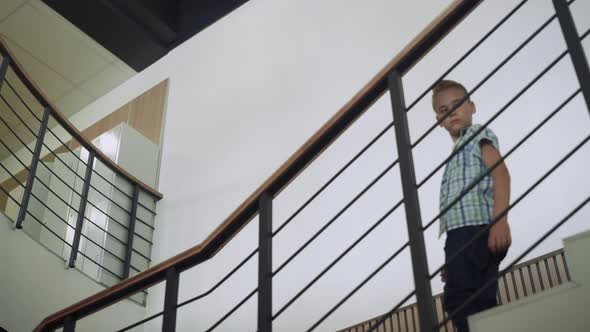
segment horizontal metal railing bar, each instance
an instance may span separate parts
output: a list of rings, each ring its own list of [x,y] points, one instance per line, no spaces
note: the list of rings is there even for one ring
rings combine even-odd
[[[38,139],[37,135],[29,126],[18,114],[10,104],[6,100],[3,96],[0,95],[0,99],[2,99],[6,104],[11,111],[36,139]],[[46,149],[67,168],[77,177],[83,181],[85,179],[81,176],[74,170],[64,161],[49,147],[43,142],[43,147]],[[10,130],[13,134],[24,146],[28,151],[32,153],[32,151],[24,141],[9,127]],[[6,122],[2,121],[5,125],[6,125]]]
[[[79,251],[78,254],[79,254],[93,263],[102,269],[108,272],[108,273],[121,280],[123,278],[120,275],[103,266],[97,262],[93,259],[86,255],[83,251]]]
[[[67,245],[71,247],[71,245],[57,234],[30,212],[26,210],[26,213],[36,220],[36,221]],[[61,218],[54,210],[49,207],[44,203],[33,193],[30,195],[37,200],[41,204],[53,214],[61,221],[67,225],[68,227],[73,228],[69,223]],[[122,261],[119,257],[105,248],[101,246],[83,234],[82,235],[83,237],[103,250],[103,251],[108,253]],[[24,188],[24,185],[18,181],[14,175],[0,162],[0,167],[2,167],[20,186]],[[84,255],[84,253],[80,252],[82,255],[92,261],[98,266],[112,274],[120,278],[116,273],[114,273],[98,263]],[[132,266],[133,270],[134,268],[137,272],[141,271]],[[3,192],[5,190],[2,188]],[[13,197],[9,195],[11,198]]]
[[[470,97],[474,93],[488,81],[492,77],[501,69],[539,34],[556,19],[556,13],[546,21],[532,34],[512,52],[499,64],[489,73],[468,93],[466,97]],[[412,144],[412,148],[416,147],[425,138],[438,126],[451,114],[466,101],[467,98],[463,98],[460,103],[454,106],[442,117],[434,124],[417,140]]]
[[[32,197],[33,197],[42,205],[54,215],[54,216],[68,227],[74,230],[75,230],[75,227],[71,225],[56,212],[45,203],[41,200],[33,193],[31,193]],[[115,258],[122,263],[124,263],[124,259],[121,258],[114,253],[99,244],[84,234],[80,235],[86,239],[86,240],[100,248],[103,251],[109,254]],[[140,270],[132,266],[132,268],[138,272],[140,272]],[[101,266],[100,263],[99,266]]]
[[[117,224],[124,228],[126,230],[128,230],[128,226],[127,226],[122,222],[112,216],[108,214],[89,199],[87,201],[88,205],[89,204],[108,218],[112,220]],[[151,245],[153,245],[152,241],[151,241],[147,239],[141,235],[135,232],[134,235]],[[98,192],[91,184],[90,186],[94,191]],[[106,196],[105,195],[101,193],[102,196]]]
[[[130,215],[130,211],[121,206],[120,204],[116,202],[106,194],[96,188],[95,186],[91,185],[90,184],[90,188],[92,188],[96,193],[100,194],[100,195],[111,203],[118,208],[123,211],[128,215]]]
[[[80,175],[66,162],[54,151],[43,142],[43,146],[57,159],[77,177],[84,182],[86,180]],[[0,96],[2,100],[6,103],[9,108],[25,127],[36,137],[36,135],[34,132],[18,114],[13,108],[5,99],[4,97]],[[94,189],[98,193],[106,199],[128,214],[131,213],[119,204],[103,193],[90,183],[90,188]],[[49,170],[65,184],[67,184],[60,177],[47,167],[43,161],[41,161]],[[153,230],[155,228],[138,218],[136,219],[141,222]],[[30,148],[19,138],[19,141],[31,152]],[[70,150],[75,157],[81,160],[74,152]],[[78,192],[73,189],[71,189],[75,192],[80,196]],[[120,222],[116,221],[122,226],[124,225]],[[145,240],[151,243],[148,239],[142,238]],[[83,164],[87,167],[89,166],[86,163]],[[18,137],[11,129],[14,135]],[[107,215],[102,210],[103,214]],[[95,208],[100,209],[93,205]],[[56,138],[58,136],[54,135]]]
[[[474,45],[462,56],[452,65],[434,82],[407,107],[407,113],[421,100],[429,93],[431,92],[435,85],[445,77],[464,61],[468,57],[481,45],[511,17],[529,0],[523,0],[506,15],[489,31]]]
[[[477,185],[515,151],[546,123],[548,121],[564,107],[575,97],[582,91],[578,89],[573,93],[542,121],[536,126],[522,139],[497,161],[494,164],[494,165],[478,176],[473,182],[463,189],[461,193],[439,212],[426,226],[422,227],[422,230],[426,230],[434,224],[434,222],[447,212],[456,204],[471,190]]]
[[[45,224],[42,222],[35,216],[30,212],[28,211],[25,212],[30,216],[38,223],[62,242],[67,246],[71,248],[71,245],[65,240],[56,233],[55,232],[55,231],[50,228]]]
[[[10,82],[9,80],[5,80],[5,82],[10,88],[13,92],[14,94],[25,107],[34,118],[35,118],[40,124],[42,119],[38,117],[38,116],[31,108],[22,98]],[[83,160],[70,149],[68,145],[61,140],[58,135],[57,135],[48,127],[47,129],[60,143],[61,144],[71,152],[79,161],[85,165],[87,163]]]
[[[245,200],[201,243],[139,274],[49,316],[36,327],[35,331],[59,328],[67,315],[81,318],[129,296],[140,290],[164,281],[166,271],[171,268],[182,271],[208,260],[217,253],[254,218],[257,212],[259,198],[264,193],[276,196],[328,147],[378,99],[387,91],[387,75],[394,69],[403,74],[413,66],[468,14],[482,2],[478,0],[455,0],[377,74],[345,105],[276,171]]]
[[[244,259],[218,282],[215,285],[205,292],[199,295],[185,301],[177,305],[177,308],[187,305],[204,297],[212,293],[213,292],[226,281],[236,272],[248,262],[254,255],[258,253],[259,248],[257,248]]]
[[[73,187],[66,182],[60,177],[49,167],[46,164],[43,160],[40,160],[41,164],[67,187],[79,196],[82,196]],[[38,177],[36,176],[34,177],[47,189],[61,201],[69,207],[75,212],[78,213],[79,212],[56,193]],[[0,139],[0,144],[2,144],[15,159],[28,171],[29,169],[26,165],[2,139]],[[114,221],[121,226],[127,229],[126,226],[116,219],[110,216],[100,208],[90,201],[86,201],[89,204],[108,218]],[[4,123],[4,124],[23,145],[25,143],[12,130],[6,123],[0,115],[0,122]],[[114,238],[122,242],[122,241],[107,231],[101,228],[88,218],[84,215],[84,219],[89,221],[104,232]],[[146,256],[137,250],[133,249],[134,252],[151,262],[151,259]],[[133,233],[137,236],[151,245],[153,245],[153,243],[137,233]],[[32,153],[29,147],[25,145],[26,149]]]
[[[416,185],[419,189],[455,156],[464,149],[464,147],[468,144],[487,127],[492,122],[503,113],[548,72],[564,58],[568,52],[567,50],[563,52],[547,66],[513,97],[497,112],[480,127],[471,137],[456,148],[452,152],[445,160],[440,163],[422,180]]]
[[[16,75],[34,97],[42,106],[46,107],[50,110],[51,114],[63,128],[89,151],[95,151],[96,157],[122,176],[126,178],[131,182],[138,185],[148,193],[159,200],[163,198],[162,194],[142,182],[117,165],[83,136],[81,132],[62,114],[56,108],[30,78],[5,44],[1,37],[0,40],[0,55],[11,57],[11,67]]]
[[[33,152],[28,146],[16,133],[3,117],[0,114],[0,120],[9,130],[25,147],[32,155],[34,153]],[[11,109],[13,113],[15,112],[12,108],[7,102],[2,95],[0,95],[0,99],[2,99],[9,109]],[[29,130],[35,139],[38,139],[37,134],[35,134],[29,127]],[[17,115],[18,119],[22,122],[24,123],[22,119]]]
[[[41,164],[67,187],[74,193],[80,196],[82,195],[78,192],[69,184],[58,175],[41,159],[40,160]],[[0,139],[0,142],[15,159],[23,166],[25,170],[29,170],[28,166],[21,160],[13,150],[9,148],[7,144]],[[33,152],[16,133],[12,130],[0,115],[0,120],[10,131],[25,148],[32,154]]]
[[[69,146],[69,144],[65,143],[60,137],[51,130],[51,128],[46,128],[58,142],[64,147],[80,162],[85,166],[88,164],[76,154]],[[133,198],[122,189],[110,181],[104,176],[99,172],[93,169],[92,172],[97,175],[104,181],[111,186],[116,189],[125,196],[130,199]],[[13,87],[7,79],[6,82],[9,87],[21,102],[36,119],[40,122],[42,121],[26,103]],[[155,215],[156,213],[150,209],[139,202],[137,203],[147,210],[147,211]],[[49,150],[49,147],[45,147]]]
[[[65,224],[72,229],[76,229],[71,225],[65,220],[56,212],[40,199],[36,194],[32,192],[31,195],[35,199],[48,210],[59,220]],[[90,242],[94,244],[120,261],[123,262],[125,261],[118,256],[89,238],[84,234],[80,234]],[[0,166],[24,189],[25,187],[16,177],[12,172],[10,172],[0,161]],[[132,266],[131,267],[138,272],[142,272],[140,270]],[[42,181],[37,178],[41,183],[49,189]]]
[[[106,178],[106,177],[96,170],[93,170],[93,173],[97,175],[101,179],[109,185],[114,188],[122,194],[131,201],[133,198],[132,196],[128,194],[122,189]]]
[[[582,39],[582,40],[586,38],[590,33],[590,29],[589,29],[584,33],[582,34],[580,39]]]
[[[504,276],[505,274],[509,272],[512,267],[521,260],[552,234],[560,227],[564,224],[590,201],[590,195],[586,199],[560,221],[555,225],[540,238],[536,241],[520,255],[510,264],[499,273],[498,277]],[[442,322],[435,326],[436,329],[451,320],[459,311],[464,309],[468,305],[475,300],[475,298],[479,295],[495,282],[494,280],[489,280],[488,282],[473,294],[461,305],[455,310]]]
[[[73,211],[76,213],[80,213],[78,211],[67,202],[52,189],[44,182],[39,177],[35,175],[34,178],[60,201],[63,203]],[[7,145],[1,138],[0,140],[0,144],[2,144],[8,151],[21,165],[25,170],[30,171],[28,166],[24,164],[24,163]],[[44,163],[42,163],[45,168],[51,171]],[[92,221],[88,219],[85,217],[88,221],[92,222]],[[13,178],[16,179],[15,175]],[[107,233],[106,230],[105,233]]]
[[[207,328],[206,332],[211,332],[227,319],[229,317],[244,304],[258,291],[258,288],[256,288],[243,299],[219,320],[212,326],[208,329]]]
[[[92,220],[85,216],[84,215],[84,219],[89,222],[108,236],[114,239],[121,244],[125,246],[127,245],[127,243],[110,233],[106,230],[100,226],[98,225]],[[132,251],[149,262],[151,262],[151,259],[144,254],[132,247]],[[137,272],[140,272],[140,270],[136,269]]]
[[[323,316],[313,325],[306,331],[308,332],[312,331],[316,328],[326,319],[342,305],[352,296],[384,268],[404,250],[409,246],[409,242],[407,242],[402,246],[388,258],[376,269],[369,275],[358,285],[342,299]]]
[[[144,237],[136,232],[134,232],[134,236],[144,241],[151,246],[154,244],[149,240]]]
[[[54,133],[52,129],[48,127],[47,129],[58,142],[64,147],[80,162],[87,167],[87,163],[82,159],[70,148],[68,144],[63,141],[58,135]],[[17,97],[34,118],[41,122],[41,120],[34,112],[30,107],[22,98],[15,89],[9,81],[10,80],[5,80],[5,82],[10,88]],[[97,175],[108,184],[116,189],[121,193],[131,200],[133,198],[123,190],[111,182],[99,172],[93,169],[92,172]],[[150,209],[139,202],[137,203],[146,209],[146,210],[155,215],[156,213]],[[50,150],[48,146],[45,147]],[[8,104],[6,100],[4,101]],[[23,120],[19,118],[21,121]]]
[[[157,215],[157,213],[153,210],[151,210],[151,209],[140,202],[138,202],[138,206],[142,207],[144,209],[149,212],[153,215]]]
[[[320,279],[334,266],[343,258],[363,240],[371,233],[393,213],[397,208],[403,204],[403,199],[397,203],[379,219],[375,223],[350,245],[334,260],[315,277],[303,288],[272,316],[272,320],[274,320],[279,316],[289,307],[301,296],[313,285]]]
[[[157,313],[141,320],[126,327],[122,329],[115,331],[118,332],[124,332],[129,330],[133,328],[143,324],[156,318],[163,315],[164,311]]]
[[[250,260],[258,252],[258,248],[257,248],[252,252],[218,282],[215,285],[205,292],[199,295],[185,301],[177,305],[176,308],[182,307],[198,300],[212,293],[226,281]],[[153,315],[147,318],[128,326],[121,330],[116,332],[123,332],[140,325],[146,322],[163,314],[163,312],[158,313],[160,314]]]
[[[316,198],[347,169],[359,158],[374,144],[388,131],[393,127],[393,122],[388,125],[376,136],[362,149],[347,163],[337,172],[317,191],[299,208],[272,234],[273,238],[275,236],[286,226]]]
[[[37,176],[33,177],[40,183],[50,192],[55,196],[63,203],[70,208],[75,212],[78,213],[78,211],[72,207],[61,197],[46,184]],[[0,139],[0,144],[2,144],[7,151],[23,166],[25,170],[29,171],[29,167],[25,165],[23,161],[15,154],[14,153],[2,139]],[[14,174],[9,173],[13,178],[14,180],[18,182],[16,176],[12,175]],[[45,165],[42,161],[42,165],[50,171],[52,170]],[[19,181],[20,185],[24,187]],[[5,170],[7,169],[3,167]]]
[[[99,194],[111,203],[123,211],[128,215],[130,215],[130,211],[121,206],[120,204],[114,201],[114,200],[91,184],[90,183],[90,188],[94,190],[95,192]],[[136,220],[140,222],[152,230],[155,230],[154,226],[151,225],[142,220],[136,216]],[[141,239],[143,239],[151,244],[153,244],[148,240],[144,238]]]
[[[371,182],[371,183],[362,190],[333,217],[325,224],[297,250],[276,269],[272,274],[273,278],[275,276],[295,258],[310,244],[331,225],[345,212],[353,205],[367,192],[390,171],[398,163],[397,159],[388,166],[375,178]]]
[[[491,222],[491,223],[475,234],[473,238],[465,244],[454,254],[440,267],[431,274],[429,275],[430,279],[434,278],[436,275],[446,267],[448,263],[456,259],[456,257],[477,239],[482,236],[485,232],[495,224],[511,210],[515,206],[521,201],[540,184],[574,154],[585,144],[590,140],[590,135],[589,135],[557,163],[541,177],[512,203],[498,214]]]
[[[62,242],[66,245],[70,247],[71,247],[71,245],[57,234],[51,229],[46,225],[38,219],[38,218],[28,211],[25,212],[30,216],[43,227],[51,233]],[[87,256],[84,252],[80,251],[79,254],[81,255],[92,262],[99,267],[104,270],[116,277],[120,278],[122,278],[109,269],[103,266],[98,263],[93,259]],[[35,198],[38,200],[36,197]]]

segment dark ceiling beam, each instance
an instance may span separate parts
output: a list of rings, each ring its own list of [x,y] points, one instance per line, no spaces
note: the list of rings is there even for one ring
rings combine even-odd
[[[177,17],[178,9],[175,1],[137,0],[100,0],[105,6],[109,6],[114,10],[119,10],[121,14],[127,17],[134,22],[163,45],[168,46],[172,44],[176,41],[178,35],[177,28]]]
[[[135,70],[139,72],[155,62],[174,48],[203,30],[248,1],[247,0],[84,0],[41,0]]]
[[[236,9],[249,0],[202,0],[198,1],[190,0],[178,0],[179,15],[178,18],[178,29],[179,33],[178,44],[182,43],[208,27]]]
[[[139,25],[119,10],[114,10],[112,6],[108,6],[99,0],[72,1],[68,0],[42,0],[48,5],[116,56],[138,72],[144,69],[168,53],[168,47]]]

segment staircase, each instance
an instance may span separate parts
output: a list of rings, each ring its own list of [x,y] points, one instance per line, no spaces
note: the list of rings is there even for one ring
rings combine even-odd
[[[159,284],[164,293],[163,306],[153,307],[155,312],[144,319],[118,328],[119,332],[155,327],[167,332],[174,331],[187,322],[177,323],[177,313],[189,305],[206,297],[217,300],[215,291],[254,257],[258,258],[258,284],[249,289],[246,297],[237,299],[225,312],[217,312],[198,328],[206,331],[223,330],[225,321],[256,295],[258,332],[271,332],[276,319],[292,306],[322,278],[373,231],[398,209],[405,209],[402,226],[407,226],[408,240],[392,241],[388,257],[352,290],[344,290],[342,296],[331,300],[330,307],[312,319],[302,321],[297,330],[311,331],[326,328],[323,324],[378,273],[391,263],[399,263],[399,256],[409,252],[414,288],[409,294],[392,298],[392,309],[371,322],[352,328],[357,331],[402,331],[402,320],[408,331],[449,331],[448,321],[454,313],[443,314],[438,300],[436,308],[432,300],[431,282],[446,265],[429,269],[424,235],[437,221],[444,210],[431,220],[422,220],[417,191],[436,174],[452,156],[462,150],[468,142],[458,147],[427,176],[416,180],[412,151],[445,119],[438,120],[420,138],[412,140],[409,133],[408,113],[429,94],[433,86],[451,72],[528,1],[523,0],[479,41],[412,102],[406,105],[402,78],[440,41],[478,7],[481,1],[456,0],[388,64],[267,180],[263,183],[201,243],[142,272],[124,279],[111,287],[51,315],[38,324],[34,331],[51,331],[62,328],[66,332],[84,330],[86,317],[94,317],[126,299]],[[371,225],[356,239],[345,239],[351,244],[316,276],[305,281],[306,285],[280,307],[273,303],[273,278],[287,266],[369,190],[391,170],[398,167],[404,195],[398,202],[389,202],[391,209]],[[273,262],[273,239],[304,209],[390,129],[395,129],[397,158],[338,212],[275,269]],[[300,207],[285,222],[273,223],[273,201],[317,158],[375,103],[387,93],[390,97],[394,119]],[[552,23],[559,24],[567,47],[535,77],[523,79],[523,87],[482,125],[481,132],[562,60],[571,60],[576,70],[568,79],[577,83],[565,100],[542,120],[528,123],[533,129],[519,137],[519,141],[503,154],[502,159],[474,181],[447,208],[456,203],[550,120],[578,95],[584,96],[586,109],[590,106],[590,72],[581,44],[590,32],[577,33],[568,6],[574,1],[553,0],[555,9],[541,26],[517,47],[467,93],[473,94]],[[226,275],[201,294],[179,294],[181,278],[191,269],[213,258],[254,219],[258,225],[257,249],[243,255],[243,260],[235,266],[230,266]],[[531,292],[521,300],[516,280],[527,273],[534,283],[534,274],[528,271],[531,264],[552,270],[545,257],[541,258],[544,263],[518,264],[561,226],[590,202],[590,197],[584,197],[581,202],[577,201],[575,209],[562,212],[566,216],[511,262],[498,276],[506,287],[499,297],[509,303],[495,310],[500,311],[523,301],[528,303],[523,308],[539,301],[532,300],[565,290],[571,298],[581,274],[572,270],[573,281],[537,294],[544,281],[522,290]],[[565,155],[533,183],[491,222],[496,222],[518,204],[582,148],[590,139],[586,135],[576,146],[559,147]],[[516,327],[503,318],[487,321],[487,312],[471,319],[474,329],[487,326],[497,330],[500,323],[506,323],[501,329],[508,330]],[[563,270],[559,270],[558,258],[552,259],[559,283],[569,280],[565,260],[561,257]],[[413,307],[401,307],[415,295],[417,304]],[[569,260],[572,245],[567,242],[565,250]],[[547,283],[554,284],[552,273],[547,271]],[[575,250],[571,264],[579,265]],[[582,292],[576,292],[583,302],[588,297]],[[126,252],[129,259],[133,248],[131,244]],[[541,322],[547,318],[538,313]],[[560,257],[559,252],[550,257]],[[453,107],[459,107],[464,100]]]
[[[472,332],[519,331],[523,332],[586,331],[590,328],[590,315],[587,314],[590,307],[590,266],[588,262],[588,254],[590,250],[590,230],[564,239],[564,252],[570,267],[571,280],[557,287],[472,316],[469,320],[470,327]]]
[[[570,283],[571,279],[570,266],[564,250],[560,249],[514,266],[506,275],[499,279],[497,298],[498,304],[504,308],[519,301],[543,295]],[[389,316],[378,316],[337,332],[354,332],[365,331],[371,328],[381,319],[385,318],[385,323],[376,330],[380,332],[399,332],[420,331],[417,322],[418,309],[415,303],[399,309]],[[442,299],[442,293],[433,297],[437,321],[442,322],[448,317],[443,310]],[[448,321],[439,331],[444,332],[454,331],[452,322]]]

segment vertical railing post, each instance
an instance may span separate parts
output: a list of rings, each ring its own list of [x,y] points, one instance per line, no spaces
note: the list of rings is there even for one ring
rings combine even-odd
[[[45,107],[42,119],[40,125],[36,143],[28,173],[27,180],[19,212],[16,223],[16,228],[22,229],[22,224],[25,218],[32,191],[38,165],[43,145],[44,138],[46,131],[49,119],[50,112],[48,107]]]
[[[88,157],[86,170],[82,192],[79,206],[77,219],[73,241],[69,261],[68,266],[72,268],[75,267],[75,263],[79,249],[79,245],[80,241],[85,213],[90,185],[95,155],[95,151],[89,151],[89,157]]]
[[[1,88],[6,76],[7,71],[10,64],[10,59],[8,56],[4,56],[1,63],[0,64],[0,88]]]
[[[137,210],[139,191],[139,185],[135,184],[134,187],[132,199],[132,204],[130,214],[130,218],[128,228],[127,241],[126,245],[127,245],[124,265],[122,278],[126,280],[129,276],[131,263],[131,259],[133,250],[133,243],[135,232]]]
[[[416,181],[408,123],[401,76],[399,72],[393,71],[388,77],[389,90],[391,98],[401,178],[407,223],[416,295],[419,314],[420,328],[422,332],[428,331],[433,332],[436,323],[425,247]]]
[[[180,272],[174,267],[170,267],[166,272],[166,282],[165,293],[164,306],[163,319],[162,332],[174,332],[176,327],[176,320],[178,299],[179,285],[179,280]]]
[[[259,267],[258,290],[258,332],[272,332],[272,196],[267,193],[263,193],[259,199]]]
[[[554,5],[559,23],[566,42],[581,89],[583,95],[588,109],[590,112],[590,71],[588,61],[585,55],[581,40],[577,30],[568,4],[566,0],[553,0]]]
[[[66,316],[64,320],[63,332],[75,332],[75,326],[76,322],[73,318],[72,316]]]

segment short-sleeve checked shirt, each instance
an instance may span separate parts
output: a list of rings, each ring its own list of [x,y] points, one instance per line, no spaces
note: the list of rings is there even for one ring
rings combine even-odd
[[[482,158],[480,147],[480,141],[490,141],[499,152],[499,146],[497,137],[489,128],[485,128],[466,144],[446,165],[441,183],[440,196],[440,211],[444,211],[462,192],[466,188],[482,174],[487,170]],[[473,188],[468,192],[446,212],[440,218],[440,235],[451,230],[467,226],[491,224],[494,204],[494,199],[492,177],[488,174]],[[461,135],[455,145],[454,150],[459,148],[472,137],[480,129],[482,125],[474,125],[461,130]]]

